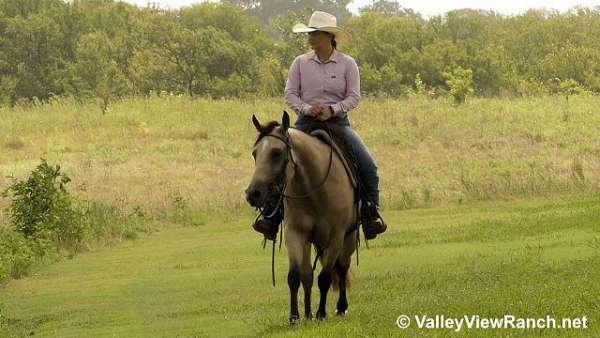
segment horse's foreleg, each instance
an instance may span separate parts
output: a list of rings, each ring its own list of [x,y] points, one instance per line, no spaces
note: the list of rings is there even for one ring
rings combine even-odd
[[[331,270],[322,270],[318,277],[318,284],[320,292],[320,301],[318,310],[316,314],[317,319],[322,320],[326,318],[326,306],[327,294],[331,285]]]
[[[290,231],[288,226],[286,233],[286,244],[288,252],[289,261],[288,284],[290,291],[290,312],[289,323],[292,325],[298,324],[300,318],[298,308],[298,292],[301,281],[301,270],[303,263],[304,248],[306,241],[302,236],[292,231]]]
[[[298,267],[294,267],[290,266],[290,269],[288,273],[288,284],[290,291],[290,311],[289,324],[293,325],[298,323],[300,318],[298,308],[298,291],[300,284],[300,272]]]
[[[310,243],[306,243],[304,250],[304,254],[301,272],[300,271],[304,294],[304,303],[305,315],[306,319],[312,319],[311,302],[311,293],[313,282],[313,271],[310,262]]]

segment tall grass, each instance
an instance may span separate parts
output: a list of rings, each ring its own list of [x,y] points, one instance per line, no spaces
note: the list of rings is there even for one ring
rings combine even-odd
[[[253,171],[253,163],[249,153],[256,133],[249,119],[256,112],[261,121],[279,119],[286,106],[281,99],[228,100],[193,99],[177,96],[129,99],[115,103],[107,114],[103,115],[94,103],[82,103],[68,98],[55,100],[45,105],[0,109],[0,189],[8,184],[7,175],[22,177],[38,163],[41,157],[60,164],[73,180],[72,186],[83,199],[100,201],[129,211],[155,215],[218,212],[226,216],[248,212],[242,193]],[[419,97],[403,100],[381,99],[364,99],[358,108],[350,113],[353,126],[363,137],[376,159],[380,171],[382,201],[386,208],[409,208],[446,203],[462,203],[477,200],[495,200],[599,190],[600,132],[600,97],[551,97],[512,99],[475,99],[457,107],[447,100]]]

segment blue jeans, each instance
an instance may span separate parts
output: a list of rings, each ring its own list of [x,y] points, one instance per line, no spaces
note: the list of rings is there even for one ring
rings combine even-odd
[[[375,162],[363,141],[357,132],[351,128],[348,118],[346,117],[330,119],[331,121],[340,126],[347,143],[356,157],[360,178],[364,185],[365,191],[368,199],[378,205],[379,205],[379,178]],[[300,116],[296,122],[295,127],[302,126],[311,122],[312,118],[304,116]]]

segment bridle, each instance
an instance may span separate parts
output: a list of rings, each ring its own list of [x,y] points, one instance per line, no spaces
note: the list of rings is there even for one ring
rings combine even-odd
[[[326,182],[331,172],[332,165],[333,159],[333,147],[330,147],[329,162],[328,167],[326,173],[320,183],[313,187],[307,192],[303,194],[297,195],[289,195],[284,193],[288,183],[288,179],[284,173],[283,178],[283,184],[277,184],[282,187],[280,194],[279,203],[275,206],[279,208],[279,204],[284,198],[293,199],[302,199],[310,197],[314,193],[322,187]],[[275,134],[270,133],[263,136],[263,137],[271,137],[279,140],[285,144],[288,154],[288,160],[293,164],[294,172],[298,166],[297,162],[294,159],[292,151],[293,147],[293,144],[289,135],[288,130],[285,133],[285,138]],[[286,163],[285,166],[287,168],[288,163]]]

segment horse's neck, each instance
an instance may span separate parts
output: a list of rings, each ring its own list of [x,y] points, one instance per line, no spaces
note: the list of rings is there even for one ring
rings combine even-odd
[[[327,167],[329,163],[329,154],[328,147],[315,138],[303,132],[294,129],[290,129],[289,134],[292,141],[292,151],[294,159],[298,166],[292,181],[294,190],[305,190],[315,186],[322,178],[326,173]],[[299,194],[307,191],[298,191]]]

